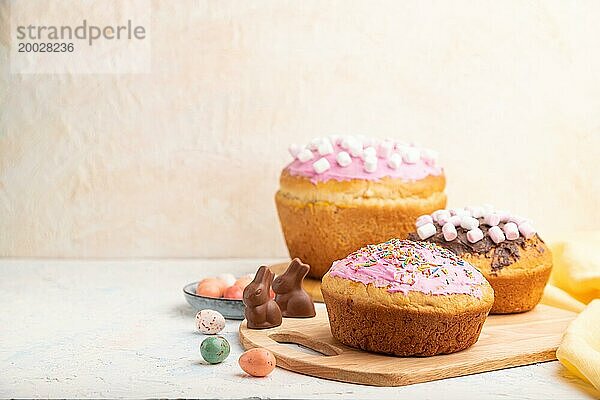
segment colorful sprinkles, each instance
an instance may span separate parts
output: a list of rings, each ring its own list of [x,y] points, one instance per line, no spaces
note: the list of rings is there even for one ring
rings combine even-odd
[[[366,284],[372,284],[377,287],[387,287],[389,293],[416,291],[434,295],[453,294],[467,294],[480,298],[482,294],[481,285],[485,283],[483,276],[471,265],[458,257],[450,251],[430,242],[416,242],[408,240],[392,239],[387,242],[366,246],[352,253],[344,259],[334,262],[329,272],[331,276],[348,279]]]

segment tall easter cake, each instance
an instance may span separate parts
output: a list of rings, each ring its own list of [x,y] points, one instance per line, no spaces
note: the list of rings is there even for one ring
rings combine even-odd
[[[317,138],[304,146],[291,145],[290,152],[295,159],[283,169],[280,179],[280,188],[275,198],[282,229],[291,258],[297,257],[312,267],[308,275],[319,279],[329,268],[332,262],[369,243],[381,242],[394,237],[404,238],[412,231],[415,217],[446,206],[445,181],[443,170],[437,163],[437,152],[412,145],[390,140],[379,140],[353,136],[330,136]]]
[[[405,356],[430,356],[463,350],[476,342],[494,299],[493,290],[484,277],[472,266],[449,251],[431,243],[392,239],[386,242],[364,247],[342,259],[334,262],[327,274],[323,278],[321,288],[328,312],[332,336],[346,345],[369,351]]]
[[[408,236],[413,240],[425,240],[446,248],[473,265],[482,273],[494,288],[495,300],[491,313],[500,314],[522,312],[530,310],[540,301],[552,267],[552,257],[551,252],[536,232],[531,222],[527,219],[486,205],[460,209],[438,210],[430,215],[424,215],[417,218],[415,226],[416,231]]]

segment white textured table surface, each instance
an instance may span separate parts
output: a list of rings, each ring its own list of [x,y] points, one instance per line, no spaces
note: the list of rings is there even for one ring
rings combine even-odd
[[[600,398],[600,393],[572,376],[557,361],[397,388],[380,388],[333,382],[300,375],[278,368],[268,378],[258,379],[245,376],[236,364],[242,350],[237,339],[238,322],[229,321],[223,334],[232,344],[231,356],[223,363],[213,366],[204,364],[199,354],[199,345],[204,336],[194,331],[194,313],[184,300],[182,290],[184,284],[225,271],[241,274],[254,271],[258,263],[274,260],[65,261],[0,260],[0,397],[110,397],[139,398],[155,397],[246,398],[366,398],[455,399],[482,398],[571,399]]]

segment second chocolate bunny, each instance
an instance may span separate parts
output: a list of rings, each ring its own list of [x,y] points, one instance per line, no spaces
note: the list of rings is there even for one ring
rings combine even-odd
[[[315,316],[315,311],[314,304],[311,298],[302,287],[302,281],[309,271],[310,267],[306,264],[302,263],[299,258],[295,258],[290,264],[285,272],[273,281],[273,290],[276,294],[275,300],[279,306],[284,317],[288,317],[307,318]]]

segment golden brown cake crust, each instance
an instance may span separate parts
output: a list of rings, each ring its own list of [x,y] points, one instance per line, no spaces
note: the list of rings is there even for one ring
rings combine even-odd
[[[385,353],[401,356],[427,356],[450,353],[466,349],[477,341],[484,322],[492,305],[494,296],[492,288],[487,283],[483,288],[483,295],[481,299],[468,295],[459,294],[449,295],[429,295],[418,292],[410,292],[406,295],[399,293],[388,293],[386,289],[327,275],[323,276],[322,291],[329,315],[331,331],[335,338],[346,345],[369,351]]]
[[[291,258],[299,258],[311,266],[310,277],[321,278],[334,261],[342,258],[366,244],[383,242],[393,237],[404,238],[414,229],[414,222],[417,216],[445,207],[446,201],[444,176],[429,176],[419,181],[409,182],[398,179],[384,178],[379,181],[356,180],[342,181],[331,180],[314,184],[306,177],[292,176],[284,170],[280,180],[280,188],[275,197],[278,212],[285,239]]]
[[[519,257],[515,262],[498,270],[492,270],[490,263],[490,254],[462,254],[462,258],[478,269],[491,284],[495,292],[495,301],[491,311],[492,314],[498,314],[515,313],[528,311],[535,307],[542,297],[544,288],[549,278],[552,267],[552,255],[550,250],[543,241],[539,239],[536,235],[525,242],[525,246],[519,249]]]

